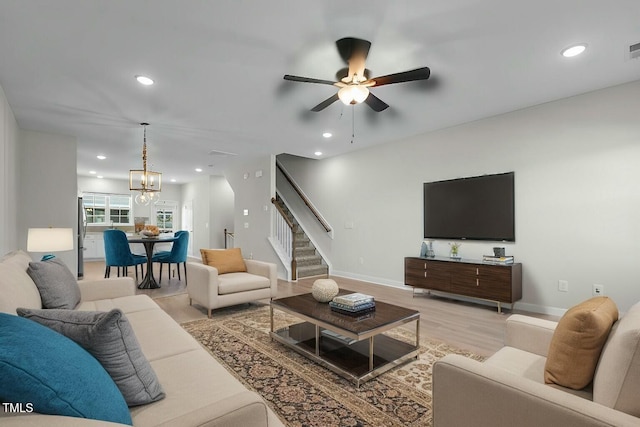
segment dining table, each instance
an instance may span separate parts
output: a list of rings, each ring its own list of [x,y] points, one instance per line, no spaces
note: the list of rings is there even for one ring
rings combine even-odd
[[[174,243],[178,238],[174,236],[159,236],[155,237],[128,237],[128,243],[140,243],[144,245],[147,261],[147,270],[145,275],[138,287],[140,289],[156,289],[161,287],[159,283],[155,279],[153,272],[153,263],[152,259],[154,246],[158,243]]]

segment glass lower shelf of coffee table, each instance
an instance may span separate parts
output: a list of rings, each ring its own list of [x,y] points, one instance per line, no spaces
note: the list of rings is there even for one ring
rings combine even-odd
[[[270,337],[323,366],[359,385],[395,367],[418,357],[420,312],[377,300],[375,311],[366,316],[352,316],[333,311],[328,304],[316,301],[311,294],[302,294],[272,300],[270,305],[271,327]],[[414,340],[404,334],[396,335],[392,330],[411,322],[415,322],[415,331]],[[284,312],[284,318],[290,315],[289,319],[276,330],[274,315],[274,311]],[[340,294],[353,293],[346,289],[340,289]]]
[[[320,328],[318,344],[316,349],[316,325],[308,322],[304,322],[280,329],[271,333],[271,337],[342,376],[352,381],[358,386],[362,383],[377,376],[398,365],[417,359],[418,349],[415,345],[401,341],[384,334],[380,334],[365,340],[357,341]],[[373,358],[370,356],[372,350]]]

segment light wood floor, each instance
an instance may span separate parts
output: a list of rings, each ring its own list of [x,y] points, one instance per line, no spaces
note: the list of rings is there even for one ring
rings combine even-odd
[[[375,299],[421,311],[420,328],[420,340],[431,339],[443,341],[460,348],[469,350],[480,355],[489,356],[502,347],[506,318],[513,312],[504,309],[504,314],[498,314],[495,307],[459,301],[436,295],[413,295],[411,288],[401,289],[338,277],[333,277],[341,288],[374,295]],[[183,276],[181,282],[176,275],[167,280],[167,271],[165,266],[160,289],[137,291],[149,295],[170,315],[179,323],[187,321],[206,318],[206,309],[196,305],[190,307]],[[278,298],[310,292],[314,278],[290,282],[279,280],[278,287]],[[104,277],[104,263],[97,261],[85,262],[85,279]],[[516,306],[514,312],[557,321],[557,317],[519,311]],[[409,324],[404,326],[415,331],[415,324]],[[154,276],[158,278],[158,264],[154,269]],[[129,269],[129,276],[134,277],[133,269]]]

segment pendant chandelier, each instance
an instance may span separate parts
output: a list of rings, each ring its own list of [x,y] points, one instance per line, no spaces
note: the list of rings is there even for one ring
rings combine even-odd
[[[143,147],[142,154],[143,166],[142,170],[130,170],[130,190],[140,192],[135,198],[135,202],[140,205],[149,205],[150,202],[157,198],[157,193],[161,192],[162,178],[162,173],[147,170],[147,157],[146,134],[146,126],[150,125],[147,123],[140,123],[144,130],[143,133]]]

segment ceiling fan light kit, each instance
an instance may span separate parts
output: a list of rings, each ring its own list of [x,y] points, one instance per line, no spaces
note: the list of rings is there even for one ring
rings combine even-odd
[[[339,89],[338,94],[339,99],[346,105],[360,103],[364,102],[369,95],[369,91],[366,87],[358,85],[348,85]]]
[[[390,106],[370,92],[370,88],[384,85],[428,79],[430,75],[430,69],[426,67],[379,77],[369,78],[369,70],[365,68],[365,62],[371,45],[370,41],[348,37],[336,41],[336,46],[341,57],[348,65],[347,74],[338,81],[334,81],[289,75],[284,75],[283,79],[297,82],[322,84],[335,86],[339,88],[338,92],[311,109],[314,112],[322,111],[339,99],[346,105],[354,105],[364,102],[377,113],[384,110]],[[337,76],[344,75],[344,69],[338,71]]]

